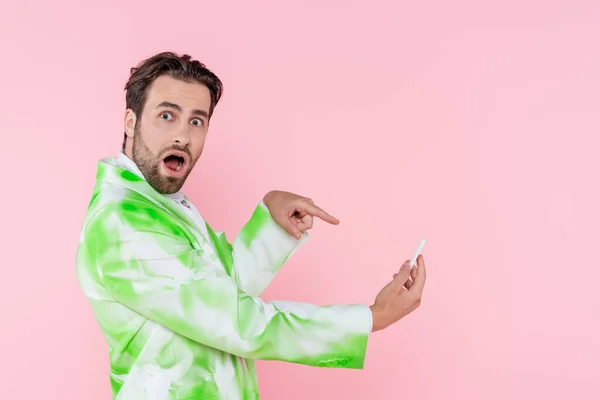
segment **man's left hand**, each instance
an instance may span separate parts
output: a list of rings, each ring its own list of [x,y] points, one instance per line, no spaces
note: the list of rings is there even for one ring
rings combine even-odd
[[[289,192],[281,191],[271,191],[264,197],[263,201],[275,221],[291,235],[298,239],[300,239],[303,232],[313,227],[313,217],[317,217],[333,225],[339,224],[339,220],[335,218],[314,204],[313,200]]]

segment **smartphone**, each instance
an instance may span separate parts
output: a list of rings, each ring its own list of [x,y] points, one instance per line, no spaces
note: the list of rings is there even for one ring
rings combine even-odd
[[[416,261],[424,246],[426,241],[426,238],[423,238],[420,243],[412,258],[410,262],[410,268],[412,269],[416,263]]]

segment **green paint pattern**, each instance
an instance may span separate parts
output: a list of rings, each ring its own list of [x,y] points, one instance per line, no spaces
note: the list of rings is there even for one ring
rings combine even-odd
[[[83,226],[76,261],[77,276],[108,344],[110,361],[110,381],[114,399],[128,400],[157,399],[259,399],[254,360],[277,360],[319,367],[359,369],[363,367],[371,321],[370,309],[363,304],[317,306],[312,304],[282,301],[265,302],[259,298],[281,267],[308,238],[306,234],[299,242],[277,225],[262,202],[257,207],[251,217],[231,245],[222,232],[216,232],[206,225],[210,237],[205,237],[194,223],[173,200],[156,192],[142,178],[116,165],[114,158],[98,162],[97,181]]]

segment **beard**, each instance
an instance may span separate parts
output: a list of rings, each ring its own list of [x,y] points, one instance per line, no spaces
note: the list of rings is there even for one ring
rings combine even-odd
[[[152,152],[143,140],[139,127],[136,126],[133,140],[132,151],[133,159],[149,184],[152,187],[158,192],[162,194],[172,194],[178,192],[184,184],[195,163],[188,148],[184,146],[179,146],[175,145],[164,149],[157,154]],[[170,177],[161,172],[161,166],[164,162],[162,155],[171,150],[176,150],[184,152],[189,156],[190,164],[185,174],[180,177]]]

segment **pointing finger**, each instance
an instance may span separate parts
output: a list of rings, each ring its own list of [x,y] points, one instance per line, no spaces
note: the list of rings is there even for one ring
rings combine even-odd
[[[339,220],[336,218],[332,216],[319,207],[313,204],[308,204],[303,208],[311,215],[319,218],[331,224],[335,225],[339,224]]]

